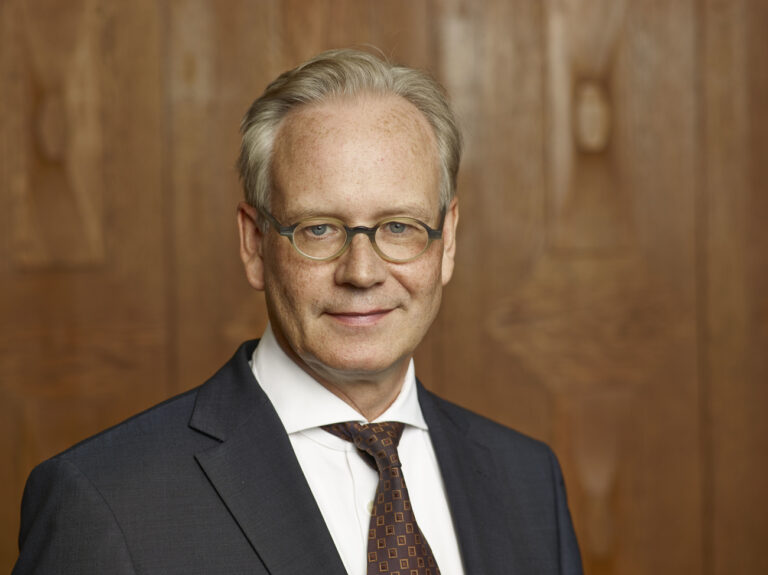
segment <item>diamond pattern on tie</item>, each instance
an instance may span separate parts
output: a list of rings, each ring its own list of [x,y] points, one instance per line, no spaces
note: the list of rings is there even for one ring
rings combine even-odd
[[[368,575],[385,573],[389,575],[439,575],[440,571],[428,543],[420,531],[412,509],[397,450],[405,424],[397,422],[385,422],[369,424],[347,422],[322,427],[327,431],[354,443],[358,449],[368,455],[367,462],[379,472],[379,480],[370,521],[368,540]]]

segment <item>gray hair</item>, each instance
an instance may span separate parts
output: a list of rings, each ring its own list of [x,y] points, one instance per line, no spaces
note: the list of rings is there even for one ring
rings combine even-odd
[[[425,72],[393,64],[368,52],[351,49],[328,50],[280,75],[250,107],[241,123],[242,142],[237,166],[248,203],[258,208],[269,209],[271,186],[271,162],[275,139],[281,122],[292,109],[304,105],[326,101],[335,97],[354,96],[365,94],[401,96],[421,112],[431,126],[436,140],[441,174],[440,181],[440,206],[446,208],[455,194],[462,144],[461,135],[444,89],[438,82]]]

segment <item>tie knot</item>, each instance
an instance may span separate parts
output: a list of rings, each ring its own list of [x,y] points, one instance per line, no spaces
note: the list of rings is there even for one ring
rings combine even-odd
[[[397,447],[405,425],[399,422],[384,422],[369,424],[362,424],[355,422],[345,422],[331,425],[323,426],[323,429],[355,444],[357,448],[369,454],[374,458],[379,469],[385,469],[391,467],[399,467],[400,463],[397,451]]]

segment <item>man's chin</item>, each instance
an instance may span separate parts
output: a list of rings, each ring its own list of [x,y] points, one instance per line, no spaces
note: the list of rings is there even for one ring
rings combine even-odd
[[[339,382],[352,380],[359,381],[374,381],[388,376],[402,370],[403,374],[409,358],[376,357],[369,353],[351,354],[347,353],[339,354],[324,354],[305,359],[305,363],[314,374],[322,380],[333,382]]]

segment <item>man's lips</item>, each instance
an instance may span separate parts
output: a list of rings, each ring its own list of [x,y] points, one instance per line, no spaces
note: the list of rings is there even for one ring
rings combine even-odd
[[[335,320],[345,325],[354,326],[358,326],[373,325],[382,319],[392,311],[392,309],[373,309],[362,311],[330,311],[325,313]]]

